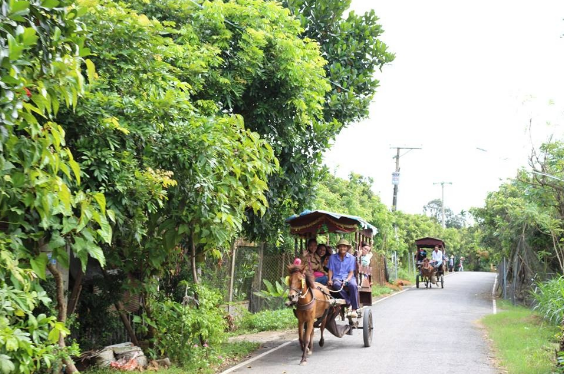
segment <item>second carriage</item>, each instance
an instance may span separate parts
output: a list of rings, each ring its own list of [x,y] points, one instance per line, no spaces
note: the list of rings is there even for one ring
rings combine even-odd
[[[416,287],[419,288],[420,284],[424,284],[426,288],[431,288],[433,284],[432,277],[429,273],[425,271],[423,260],[419,256],[422,250],[430,249],[432,250],[437,246],[443,255],[442,264],[437,269],[435,274],[436,280],[435,284],[444,289],[444,278],[446,266],[444,258],[445,248],[445,242],[441,239],[430,237],[416,239],[415,244],[417,248],[417,252],[415,256],[417,269],[416,282]],[[427,258],[427,253],[424,257]]]

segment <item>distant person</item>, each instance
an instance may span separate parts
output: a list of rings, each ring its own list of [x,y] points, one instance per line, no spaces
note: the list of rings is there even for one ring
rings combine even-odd
[[[460,258],[458,267],[460,272],[462,272],[464,270],[463,267],[463,258]]]
[[[453,272],[454,270],[454,257],[455,256],[451,255],[449,261],[449,272]]]

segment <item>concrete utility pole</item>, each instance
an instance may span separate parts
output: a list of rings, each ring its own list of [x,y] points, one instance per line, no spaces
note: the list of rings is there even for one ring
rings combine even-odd
[[[398,193],[399,179],[400,165],[399,167],[400,151],[401,149],[405,149],[409,151],[416,149],[423,149],[420,147],[389,147],[392,149],[397,149],[397,153],[394,157],[396,160],[396,166],[395,171],[393,174],[392,182],[394,186],[393,193],[393,198],[392,211],[396,211],[397,207],[397,199]]]
[[[442,210],[442,227],[444,228],[446,227],[445,220],[445,212],[444,193],[444,188],[445,184],[453,185],[452,184],[452,182],[435,182],[434,185],[440,184],[442,188],[442,196],[441,200]]]

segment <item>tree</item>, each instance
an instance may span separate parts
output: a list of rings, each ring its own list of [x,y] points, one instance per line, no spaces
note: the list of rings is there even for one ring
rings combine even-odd
[[[53,261],[68,266],[70,250],[86,266],[89,255],[104,265],[105,260],[98,243],[111,241],[111,229],[108,222],[104,194],[94,191],[81,190],[81,171],[70,149],[65,146],[65,131],[53,120],[60,108],[76,106],[83,89],[82,63],[92,72],[92,62],[81,58],[89,53],[83,45],[82,25],[75,20],[81,11],[70,1],[40,2],[24,1],[2,1],[0,37],[0,231],[0,245],[3,269],[22,268],[22,274],[14,273],[9,281],[2,280],[2,299],[6,298],[9,305],[2,308],[15,308],[17,318],[2,318],[2,331],[12,325],[21,326],[23,330],[12,330],[20,336],[8,336],[1,348],[1,364],[3,371],[29,372],[36,367],[50,367],[52,348],[36,349],[56,340],[60,347],[65,349],[65,335],[66,307],[60,272]],[[45,315],[41,331],[50,326],[52,330],[47,337],[43,332],[33,333],[37,320],[32,311],[39,303],[29,298],[40,293],[34,277],[45,279],[47,267],[56,280],[58,320],[56,324]],[[61,352],[69,372],[77,371],[66,350]],[[17,297],[27,301],[27,308],[18,305]],[[41,294],[41,302],[46,303],[45,297]],[[14,360],[6,359],[4,353]]]

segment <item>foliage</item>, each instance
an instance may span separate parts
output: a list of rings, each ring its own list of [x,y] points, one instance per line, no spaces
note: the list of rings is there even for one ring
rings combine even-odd
[[[36,275],[31,269],[21,268],[19,259],[1,244],[0,249],[0,309],[0,371],[5,374],[12,372],[17,373],[30,373],[50,368],[61,355],[78,353],[76,345],[61,352],[57,344],[60,333],[64,336],[68,335],[69,331],[62,322],[57,322],[55,317],[44,314],[37,314],[36,310],[39,305],[48,305],[50,301],[45,292],[35,281]]]
[[[185,285],[193,292],[197,293],[199,301],[197,305],[192,304],[185,300],[182,304],[167,298],[160,300],[151,300],[152,321],[145,321],[153,326],[157,332],[154,341],[153,355],[160,357],[167,356],[175,363],[181,366],[185,366],[207,359],[209,355],[209,347],[216,347],[225,340],[225,332],[226,323],[223,317],[224,313],[219,306],[222,300],[221,295],[200,285]]]
[[[269,281],[267,279],[263,279],[263,283],[264,283],[267,289],[256,292],[253,293],[260,297],[269,299],[274,298],[286,298],[288,295],[288,290],[286,286],[284,286],[285,282],[285,278],[281,278],[280,282],[276,281],[274,285]]]
[[[541,282],[537,283],[537,288],[531,293],[536,303],[534,308],[537,312],[544,316],[545,319],[556,325],[562,324],[564,312],[564,277],[561,276],[545,282]]]
[[[557,372],[554,356],[554,349],[556,345],[554,340],[557,330],[555,326],[544,324],[542,318],[537,314],[526,308],[512,306],[508,303],[501,303],[499,312],[485,317],[482,321],[486,327],[489,337],[492,341],[501,361],[501,365],[511,373],[534,374]]]
[[[378,233],[374,238],[374,247],[377,249],[383,249],[386,242],[392,234],[392,216],[378,196],[373,193],[371,189],[373,182],[371,178],[367,178],[354,173],[349,175],[349,179],[345,180],[331,175],[327,173],[323,180],[319,181],[316,190],[316,199],[312,208],[359,216],[366,220],[378,229]]]
[[[264,331],[269,331],[287,329],[296,327],[297,323],[297,320],[291,308],[286,308],[284,309],[262,311],[254,314],[248,313],[243,314],[240,322],[238,323],[239,327],[238,333],[248,333]]]
[[[449,207],[445,207],[444,211],[445,215],[445,227],[450,228],[456,228],[460,229],[466,226],[466,213],[467,212],[463,211],[459,214],[455,214]],[[439,199],[432,200],[423,207],[424,214],[436,219],[437,222],[442,224],[442,201]]]
[[[368,116],[368,107],[373,98],[379,83],[376,77],[376,69],[381,70],[385,64],[391,63],[396,56],[388,51],[386,44],[381,41],[383,30],[373,9],[362,15],[357,15],[352,11],[345,15],[350,6],[351,0],[341,1],[321,0],[321,1],[287,0],[282,2],[300,21],[304,30],[303,35],[317,41],[320,45],[322,53],[328,62],[325,68],[328,79],[333,83],[330,91],[326,93],[326,103],[324,109],[324,116],[327,121],[336,120],[344,126]]]
[[[1,367],[3,371],[29,372],[42,366],[47,368],[54,359],[64,358],[68,366],[73,364],[68,359],[69,351],[61,348],[54,357],[56,340],[63,347],[65,341],[58,336],[69,334],[64,324],[66,317],[60,299],[58,322],[52,317],[41,314],[37,316],[32,312],[39,304],[47,301],[36,287],[37,278],[45,279],[50,259],[68,267],[70,249],[80,261],[84,270],[89,256],[104,264],[105,260],[99,244],[111,242],[112,231],[107,217],[111,217],[111,211],[106,209],[104,195],[96,190],[81,190],[81,170],[70,149],[66,147],[65,130],[53,120],[63,107],[75,107],[84,90],[83,63],[91,76],[94,69],[92,62],[83,58],[90,53],[84,46],[83,25],[76,20],[82,11],[74,5],[72,0],[50,1],[24,1],[2,1],[0,37],[0,245],[5,261],[10,261],[25,269],[25,275],[15,272],[10,281],[13,285],[2,285],[8,314],[2,318],[2,329],[6,333],[3,347],[9,352],[8,357],[2,353]],[[4,255],[4,251],[10,251],[11,256]]]

